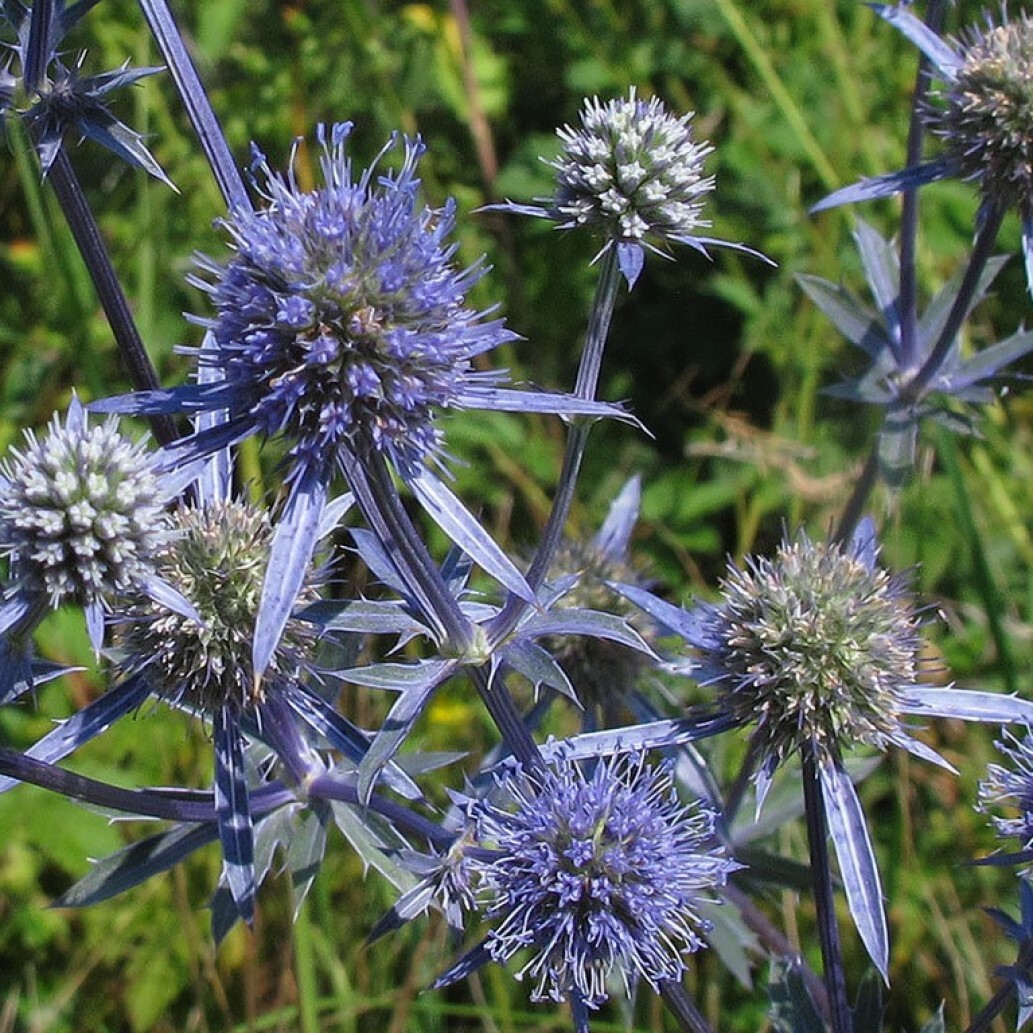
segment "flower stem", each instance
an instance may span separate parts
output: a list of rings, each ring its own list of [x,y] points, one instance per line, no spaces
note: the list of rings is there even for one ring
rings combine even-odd
[[[423,616],[445,636],[452,651],[462,656],[474,646],[475,627],[462,612],[404,508],[383,457],[374,449],[368,449],[369,459],[366,463],[350,462],[345,472],[360,507],[399,569],[400,576],[416,589],[417,601],[425,610]],[[509,748],[520,762],[531,769],[541,763],[540,754],[505,685],[500,682],[490,685],[487,667],[481,665],[472,667],[471,676],[481,698]]]
[[[600,276],[590,314],[585,343],[575,385],[575,396],[589,401],[596,397],[600,369],[621,279],[616,247],[611,247],[603,254]]]
[[[499,729],[505,744],[525,769],[529,771],[540,768],[543,763],[542,755],[506,686],[500,682],[490,683],[487,665],[482,665],[471,670],[471,676],[484,705]]]
[[[116,274],[99,229],[65,149],[61,146],[52,164],[48,177],[88,270],[113,333],[132,384],[138,390],[152,390],[161,387],[156,371],[146,351],[132,315],[130,306]],[[178,438],[173,420],[167,415],[151,415],[149,420],[155,439],[162,444],[168,444]]]
[[[149,790],[128,790],[70,772],[51,764],[29,757],[14,749],[0,747],[0,775],[61,794],[71,799],[133,815],[164,820],[202,823],[216,820],[212,793],[185,791],[177,795]],[[272,782],[251,794],[251,814],[256,817],[296,800],[295,794],[280,783]]]
[[[262,704],[260,732],[280,759],[293,783],[304,787],[312,778],[325,771],[325,767],[318,755],[300,733],[298,726],[292,718],[292,713],[282,698],[270,693]]]
[[[250,209],[251,204],[237,165],[232,156],[227,142],[166,0],[140,0],[141,8],[174,81],[227,206],[229,210]]]
[[[755,773],[762,751],[760,733],[755,733],[751,738],[747,747],[747,751],[735,780],[729,790],[720,810],[721,821],[726,830],[730,829],[744,798],[748,786]]]
[[[552,507],[538,547],[527,574],[527,582],[535,592],[546,579],[562,537],[573,499],[591,425],[583,422],[576,422],[569,429],[563,463]],[[587,400],[595,400],[602,359],[621,280],[616,248],[612,247],[605,251],[601,260],[601,271],[593,302],[574,391],[576,397]],[[488,628],[489,641],[495,642],[504,640],[517,624],[526,604],[512,594],[503,609]]]
[[[918,359],[917,270],[916,256],[918,221],[919,195],[917,188],[903,191],[900,241],[900,288],[899,299],[901,338],[900,367],[906,369],[913,369]],[[925,122],[924,113],[928,91],[931,62],[922,54],[919,62],[914,89],[907,145],[907,168],[915,167],[920,163],[925,135]],[[926,25],[936,34],[941,30],[946,6],[943,0],[931,0],[926,13]]]
[[[838,525],[832,537],[832,543],[845,544],[852,536],[862,516],[871,493],[877,481],[879,465],[878,440],[872,446],[867,459],[860,475],[855,483],[853,491],[844,509]]]
[[[54,0],[35,0],[31,9],[28,39],[23,70],[23,83],[26,93],[31,94],[37,92],[45,74],[45,70],[51,50],[49,45],[52,33],[55,10]]]
[[[407,578],[416,584],[430,610],[429,616],[444,629],[451,651],[461,654],[470,649],[474,641],[474,627],[462,612],[404,507],[385,460],[379,451],[371,447],[362,466],[370,489],[370,499],[377,510],[376,517],[388,533],[382,540],[386,547],[396,550],[395,558],[404,565]],[[362,496],[357,493],[357,499],[362,502]]]
[[[660,993],[665,1003],[681,1028],[688,1033],[713,1033],[711,1027],[697,1007],[690,994],[681,983],[670,980],[660,982]]]
[[[970,308],[988,259],[995,245],[1005,212],[1001,205],[987,201],[980,212],[981,218],[969,263],[948,316],[934,347],[918,372],[903,388],[898,398],[901,404],[917,401],[925,390],[940,371]]]
[[[396,802],[373,795],[367,800],[362,799],[355,785],[342,781],[331,774],[323,774],[312,779],[308,786],[309,798],[341,802],[372,810],[386,818],[397,828],[424,839],[439,849],[446,849],[453,843],[454,835],[436,824]]]
[[[801,975],[815,1004],[827,1019],[829,1011],[828,995],[824,983],[799,955],[798,950],[778,927],[770,920],[750,897],[730,881],[721,892],[737,909],[744,923],[760,939],[771,955],[792,958],[799,962]]]
[[[835,913],[824,801],[818,770],[818,762],[813,744],[806,743],[801,750],[802,772],[812,879],[820,943],[824,967],[824,979],[828,994],[832,1033],[852,1033],[852,1017],[847,1000],[842,956]]]

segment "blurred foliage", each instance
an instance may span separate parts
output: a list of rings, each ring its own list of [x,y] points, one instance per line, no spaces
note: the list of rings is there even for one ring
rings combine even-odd
[[[403,3],[380,0],[190,0],[175,5],[234,152],[244,165],[253,139],[278,167],[319,121],[355,120],[355,162],[371,159],[392,131],[422,134],[430,148],[422,169],[429,201],[459,200],[461,260],[487,255],[494,270],[474,289],[476,305],[498,305],[524,339],[504,351],[515,378],[556,388],[571,384],[593,283],[593,243],[535,221],[475,209],[493,201],[547,195],[555,125],[575,119],[585,94],[659,93],[675,110],[695,110],[699,132],[714,142],[713,234],[763,249],[777,269],[726,251],[708,261],[687,248],[674,263],[651,257],[636,291],[619,306],[604,370],[603,395],[628,399],[654,438],[611,425],[594,430],[571,531],[590,535],[625,477],[640,470],[645,494],[636,547],[650,574],[680,599],[711,591],[727,556],[770,547],[788,525],[824,532],[847,495],[875,420],[821,393],[857,360],[793,284],[798,271],[859,283],[849,210],[808,217],[807,208],[836,186],[901,166],[915,49],[854,0],[472,0]],[[292,937],[287,880],[265,887],[254,934],[236,933],[216,952],[203,905],[219,869],[215,850],[126,896],[82,913],[45,909],[97,857],[139,832],[28,788],[0,799],[0,1031],[415,1030],[544,1030],[569,1028],[562,1011],[527,1004],[526,989],[493,967],[468,989],[424,992],[453,950],[440,923],[422,922],[368,948],[362,940],[391,898],[344,848],[333,849]],[[1019,394],[987,412],[982,437],[923,452],[922,467],[884,527],[884,559],[912,576],[929,609],[931,647],[963,684],[1032,693],[1033,404]],[[927,735],[963,773],[959,780],[905,758],[888,759],[864,786],[889,900],[894,970],[889,1029],[918,1029],[945,997],[949,1026],[960,1028],[993,989],[992,969],[1008,955],[979,906],[1008,906],[1015,896],[1008,872],[959,866],[993,848],[985,817],[972,813],[975,785],[991,755],[991,735],[941,721]],[[0,449],[65,406],[73,387],[87,399],[127,388],[112,340],[58,210],[16,131],[10,132],[0,177]],[[220,199],[167,77],[153,77],[122,98],[119,114],[142,132],[180,192],[176,195],[85,144],[73,154],[161,375],[175,382],[188,368],[175,349],[200,335],[181,313],[206,314],[204,295],[185,283],[193,252],[224,255]],[[563,429],[554,421],[477,413],[447,418],[458,491],[503,542],[525,552],[544,523],[562,455]],[[83,752],[78,769],[120,782],[207,783],[204,735],[176,716],[148,709]],[[99,691],[82,629],[58,614],[40,634],[43,651],[87,669],[39,693],[38,705],[0,710],[0,742],[24,745]],[[956,267],[970,241],[975,197],[964,184],[937,184],[924,195],[920,263],[921,290],[931,293]],[[127,0],[104,0],[76,32],[90,69],[157,62],[139,11]],[[695,962],[694,987],[714,1027],[734,1033],[764,1029],[764,969],[746,991],[706,955]],[[486,746],[491,729],[462,686],[447,686],[431,709],[424,739],[431,748]],[[979,310],[972,341],[1015,330],[1029,306],[1017,259],[1002,274],[996,297]],[[767,897],[770,913],[818,964],[807,910],[791,891]],[[657,1000],[643,992],[633,1012],[636,1030],[673,1029]],[[249,446],[241,462],[252,491],[263,491],[273,455]],[[360,723],[373,723],[384,702],[358,691],[342,702]],[[888,235],[898,209],[890,202],[868,205],[863,215]],[[780,849],[805,858],[802,830],[789,825],[777,834]],[[864,971],[859,944],[845,937],[851,972]],[[301,144],[298,177],[312,182],[311,150]],[[979,5],[958,0],[953,17],[974,20]],[[593,1028],[622,1029],[616,1005]],[[1007,224],[1001,250],[1016,250],[1018,227]]]

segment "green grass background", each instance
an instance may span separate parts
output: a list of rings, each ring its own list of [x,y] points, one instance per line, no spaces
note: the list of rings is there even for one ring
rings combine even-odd
[[[859,361],[793,283],[802,271],[859,284],[850,210],[809,217],[806,209],[834,187],[901,165],[915,50],[860,3],[819,0],[475,0],[411,4],[368,0],[192,0],[175,4],[234,152],[243,165],[252,139],[281,167],[293,140],[323,121],[354,119],[356,163],[372,158],[391,131],[420,132],[430,147],[421,169],[429,202],[457,197],[462,262],[486,254],[494,270],[476,287],[474,303],[499,306],[523,339],[499,356],[518,379],[560,389],[572,383],[593,279],[593,243],[526,219],[474,210],[506,197],[524,201],[550,192],[549,172],[537,156],[555,154],[554,126],[575,119],[583,96],[659,93],[675,111],[695,110],[698,131],[714,143],[713,234],[765,250],[778,269],[723,251],[710,263],[687,248],[672,263],[651,257],[639,286],[619,305],[602,381],[605,397],[628,399],[655,438],[618,426],[598,427],[591,442],[571,530],[591,534],[626,475],[641,471],[645,488],[636,554],[676,599],[711,592],[727,556],[771,548],[787,525],[824,533],[847,494],[875,427],[875,418],[820,393]],[[141,832],[27,787],[0,796],[0,1033],[56,1031],[544,1031],[570,1028],[563,1009],[528,1004],[526,989],[497,967],[450,993],[425,990],[454,953],[440,922],[424,920],[369,948],[362,939],[392,900],[390,890],[336,841],[294,928],[288,880],[269,880],[253,934],[237,929],[216,951],[204,907],[219,872],[215,848],[121,898],[82,913],[46,907],[99,857]],[[918,473],[884,524],[885,561],[913,571],[917,591],[930,608],[930,646],[962,685],[1030,694],[1033,528],[1033,413],[1021,390],[986,414],[981,438],[924,442]],[[970,805],[992,749],[993,734],[939,721],[926,738],[962,770],[960,778],[891,756],[862,788],[884,872],[893,947],[888,1029],[915,1030],[945,999],[949,1028],[961,1028],[994,988],[993,968],[1010,956],[981,906],[1015,907],[1014,876],[964,863],[992,849],[993,836]],[[73,386],[86,399],[125,389],[115,346],[53,199],[14,132],[0,164],[0,450],[67,404]],[[162,378],[178,383],[188,367],[174,349],[199,337],[181,313],[206,313],[205,296],[185,283],[195,250],[221,256],[220,199],[166,76],[156,76],[119,99],[119,114],[150,137],[153,152],[180,189],[178,196],[87,144],[73,153]],[[563,432],[557,421],[468,413],[447,419],[459,490],[503,543],[526,552],[544,523],[561,460]],[[211,744],[178,717],[145,710],[81,752],[76,769],[127,784],[208,783]],[[0,742],[25,745],[102,690],[76,616],[57,613],[39,634],[43,652],[87,669],[39,692],[37,704],[0,710]],[[955,270],[970,240],[975,193],[963,184],[940,184],[925,193],[919,276],[927,294]],[[89,51],[89,69],[158,63],[138,10],[127,0],[103,0],[70,42]],[[716,1030],[764,1030],[766,961],[758,954],[751,989],[737,984],[710,955],[693,963],[691,982]],[[487,720],[461,684],[441,692],[420,734],[428,747],[481,749],[492,741]],[[1013,260],[972,325],[971,346],[1011,333],[1029,314],[1019,260]],[[809,908],[793,892],[766,892],[763,906],[817,965]],[[673,1029],[657,999],[644,990],[630,1013],[636,1030]],[[253,492],[273,486],[266,459],[249,445],[240,460]],[[343,703],[359,722],[375,724],[384,700],[357,692]],[[891,235],[898,207],[892,201],[865,206],[864,217]],[[803,831],[787,826],[772,845],[803,858]],[[855,936],[844,933],[852,986],[865,968]],[[620,1008],[608,1008],[593,1029],[622,1029]],[[1017,251],[1018,226],[1007,222],[1000,249]],[[298,176],[312,183],[311,150],[301,149]],[[962,0],[954,17],[975,19],[978,5]]]

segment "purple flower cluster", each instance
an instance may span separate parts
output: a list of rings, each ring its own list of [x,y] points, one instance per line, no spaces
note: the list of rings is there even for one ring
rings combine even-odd
[[[500,801],[490,798],[469,804],[468,815],[478,847],[468,858],[470,877],[493,925],[485,948],[492,959],[503,963],[527,948],[531,952],[517,975],[534,981],[533,999],[572,1000],[594,1009],[607,998],[610,976],[625,983],[642,978],[655,989],[663,981],[680,979],[685,969],[684,954],[701,949],[709,925],[698,910],[740,865],[726,857],[714,834],[714,813],[699,805],[680,802],[667,768],[647,768],[641,756],[602,760],[586,768],[563,758],[537,771],[514,772],[499,780]]]
[[[456,215],[453,201],[440,210],[421,204],[416,165],[425,148],[419,140],[405,140],[401,168],[391,172],[379,169],[395,141],[356,179],[344,148],[352,126],[345,122],[319,134],[323,187],[311,192],[300,191],[293,174],[278,175],[257,152],[253,166],[266,207],[234,211],[222,224],[231,239],[236,256],[226,265],[202,259],[217,316],[201,322],[212,330],[198,361],[224,375],[230,419],[245,417],[260,434],[286,436],[296,460],[304,464],[334,463],[343,449],[360,455],[371,449],[386,453],[400,469],[412,470],[439,450],[441,441],[434,419],[437,409],[463,405],[466,388],[498,382],[499,376],[474,372],[471,359],[515,335],[467,305],[467,294],[484,271],[479,265],[461,271],[454,265],[455,246],[448,243]]]

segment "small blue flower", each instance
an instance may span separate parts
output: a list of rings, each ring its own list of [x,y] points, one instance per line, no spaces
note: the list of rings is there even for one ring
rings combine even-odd
[[[496,923],[483,947],[475,948],[438,981],[447,984],[489,958],[503,963],[525,949],[531,951],[517,978],[529,977],[534,983],[532,999],[568,1000],[577,1008],[595,1008],[607,998],[607,980],[616,975],[627,986],[643,978],[654,990],[664,981],[680,979],[685,970],[684,954],[703,948],[708,925],[697,909],[740,865],[725,857],[713,834],[714,814],[697,804],[685,805],[677,797],[667,767],[649,768],[641,757],[601,760],[586,770],[562,758],[536,772],[512,771],[498,781],[506,805],[489,800],[474,801],[467,807],[477,847],[467,850],[466,859],[488,919]]]
[[[419,205],[416,165],[424,147],[417,141],[406,141],[402,166],[396,173],[378,173],[376,162],[355,181],[344,147],[351,125],[338,125],[328,138],[320,132],[324,187],[310,194],[299,190],[292,174],[285,178],[271,171],[263,155],[255,154],[267,207],[259,211],[237,211],[223,223],[237,254],[226,266],[202,260],[217,316],[204,322],[213,338],[199,353],[199,363],[225,372],[231,419],[246,412],[253,430],[266,435],[284,434],[300,463],[333,462],[343,450],[359,454],[371,448],[387,454],[400,470],[413,470],[440,450],[441,436],[433,418],[439,409],[463,404],[465,390],[500,382],[500,375],[476,373],[471,359],[515,335],[466,304],[466,296],[484,270],[477,266],[462,271],[453,265],[455,248],[447,243],[454,221],[454,203],[437,212]]]
[[[1006,860],[1019,861],[1033,860],[1033,737],[1027,725],[1025,736],[1021,739],[1006,730],[996,745],[1007,764],[989,764],[987,770],[987,778],[979,784],[979,804],[981,810],[988,811],[996,805],[1004,805],[1016,812],[1012,817],[993,816],[993,824],[1000,838],[1018,840],[1019,852],[1007,856]]]

